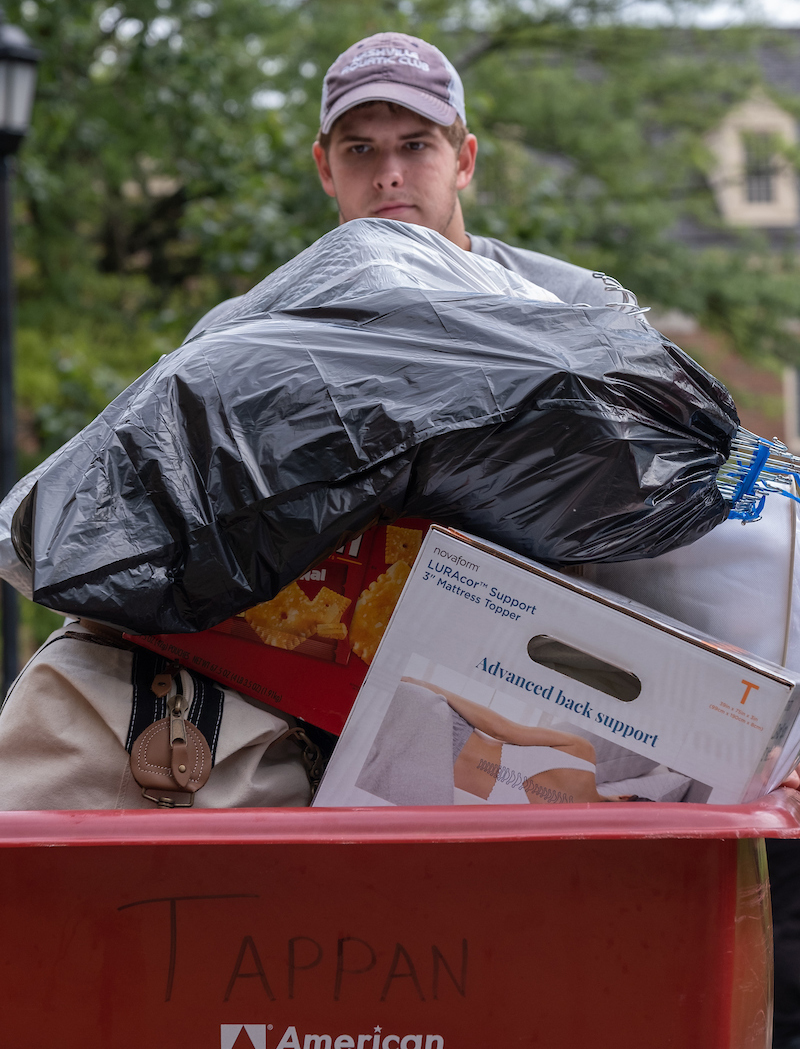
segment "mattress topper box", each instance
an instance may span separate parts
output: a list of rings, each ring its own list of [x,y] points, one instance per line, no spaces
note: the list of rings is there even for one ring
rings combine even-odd
[[[540,803],[634,800],[742,803],[772,790],[796,763],[800,741],[795,723],[800,706],[800,676],[700,633],[653,610],[576,577],[567,576],[462,533],[435,526],[429,531],[313,803],[318,806],[359,805]]]
[[[187,634],[126,635],[129,639],[277,709],[338,735],[341,731],[431,522],[425,519],[406,518],[389,525],[376,526],[346,544],[273,598],[208,630]]]

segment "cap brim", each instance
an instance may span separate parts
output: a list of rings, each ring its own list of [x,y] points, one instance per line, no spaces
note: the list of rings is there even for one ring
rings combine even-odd
[[[459,115],[455,108],[434,95],[408,85],[385,81],[374,81],[359,86],[343,95],[330,110],[321,126],[322,133],[327,134],[337,119],[351,108],[362,103],[372,101],[382,101],[396,103],[442,126],[451,126]]]

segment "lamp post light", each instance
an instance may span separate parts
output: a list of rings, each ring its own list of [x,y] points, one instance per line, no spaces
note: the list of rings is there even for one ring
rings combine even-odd
[[[11,180],[13,173],[14,156],[29,128],[36,83],[36,69],[40,56],[22,30],[6,23],[0,7],[0,498],[4,497],[16,482],[15,424],[13,378],[13,289],[12,254]],[[16,591],[4,581],[0,589],[2,604],[2,700],[17,672],[18,605]]]

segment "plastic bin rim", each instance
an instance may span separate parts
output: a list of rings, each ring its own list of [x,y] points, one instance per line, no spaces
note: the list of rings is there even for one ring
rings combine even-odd
[[[800,793],[782,788],[749,804],[730,806],[652,803],[616,803],[607,805],[495,806],[489,815],[484,807],[459,807],[308,809],[13,811],[0,812],[0,847],[241,844],[364,844],[469,843],[498,841],[599,840],[658,838],[800,838]]]

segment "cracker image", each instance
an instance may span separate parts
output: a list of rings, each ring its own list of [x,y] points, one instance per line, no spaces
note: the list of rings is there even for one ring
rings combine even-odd
[[[334,623],[322,623],[317,626],[316,631],[316,635],[320,637],[337,640],[344,640],[347,636],[347,628],[346,624],[339,622]]]
[[[399,561],[412,565],[420,549],[423,536],[422,530],[413,528],[406,528],[390,525],[386,529],[385,562],[391,565]]]
[[[339,622],[343,613],[351,603],[351,599],[335,592],[324,586],[310,603],[310,608],[318,624],[335,624]],[[318,627],[316,632],[320,634]]]
[[[384,632],[410,571],[410,567],[404,560],[399,560],[362,592],[357,601],[350,627],[351,649],[367,664],[371,663]]]
[[[289,651],[293,650],[299,646],[305,639],[301,636],[285,632],[274,630],[269,630],[257,624],[252,624],[256,632],[264,643],[268,645]]]
[[[339,594],[327,587],[323,587],[311,602],[297,583],[293,582],[286,587],[273,599],[245,611],[242,616],[265,644],[290,651],[296,648],[305,640],[315,635],[332,640],[343,640],[347,635],[347,626],[340,622],[343,613],[351,603],[351,599]]]
[[[297,636],[300,640],[314,633],[318,619],[312,610],[312,604],[297,583],[293,582],[286,587],[273,599],[255,606],[243,613],[247,622],[268,645],[273,643],[264,639],[267,634],[287,634]],[[282,644],[277,647],[287,647]]]

